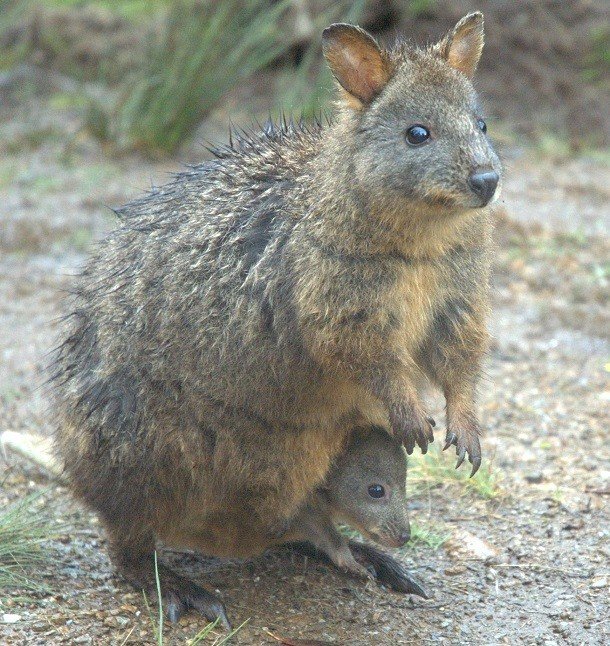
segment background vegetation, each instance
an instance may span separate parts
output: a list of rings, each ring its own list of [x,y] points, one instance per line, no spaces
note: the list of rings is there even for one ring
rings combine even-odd
[[[252,119],[282,109],[308,115],[328,108],[333,83],[325,65],[321,65],[320,34],[324,26],[334,21],[362,22],[390,35],[396,31],[437,31],[470,7],[447,9],[433,0],[369,3],[365,0],[330,2],[311,0],[51,0],[41,3],[30,0],[0,0],[0,69],[8,70],[29,61],[67,77],[63,99],[66,106],[81,108],[87,129],[117,150],[137,149],[155,157],[170,154],[192,138],[199,124],[231,97],[265,93],[265,101],[249,101],[241,108]],[[494,44],[498,37],[492,30],[482,65],[483,85],[489,85],[494,111],[509,115],[513,78],[521,67],[528,75],[518,86],[516,121],[506,124],[502,136],[514,135],[515,131],[535,131],[536,140],[581,148],[607,143],[608,117],[595,113],[591,128],[572,137],[570,119],[581,106],[597,108],[608,94],[609,27],[591,13],[580,17],[570,37],[551,42],[538,60],[523,63],[517,26],[503,25],[513,39],[507,52]],[[552,12],[536,11],[536,3],[520,0],[517,4],[539,21],[525,28],[532,38],[554,38]],[[488,12],[497,12],[503,20],[502,10],[486,2]],[[537,89],[528,79],[532,75],[541,77]],[[562,88],[562,106],[552,105]],[[500,87],[506,76],[506,90]]]

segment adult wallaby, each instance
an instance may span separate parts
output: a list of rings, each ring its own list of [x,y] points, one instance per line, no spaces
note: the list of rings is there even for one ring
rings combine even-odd
[[[411,451],[417,443],[424,452],[433,438],[430,422],[418,399],[417,381],[424,374],[443,389],[447,404],[446,446],[456,445],[459,465],[467,454],[476,472],[481,460],[474,396],[480,362],[487,344],[490,203],[498,191],[500,165],[489,141],[471,81],[483,47],[483,16],[472,12],[438,43],[422,50],[400,42],[390,49],[381,49],[371,35],[356,26],[335,23],[323,32],[324,55],[340,87],[338,116],[328,127],[273,126],[218,151],[216,159],[180,173],[168,184],[118,210],[118,227],[99,244],[76,282],[62,344],[57,353],[55,381],[58,418],[57,449],[74,492],[98,512],[108,532],[112,560],[120,572],[138,586],[154,586],[153,553],[156,537],[172,545],[206,545],[205,535],[241,527],[244,540],[228,540],[222,553],[241,556],[263,547],[246,540],[249,534],[268,536],[270,544],[284,533],[306,500],[324,480],[354,428],[384,426]],[[218,599],[163,567],[160,578],[171,610],[194,606],[210,617],[220,614]]]

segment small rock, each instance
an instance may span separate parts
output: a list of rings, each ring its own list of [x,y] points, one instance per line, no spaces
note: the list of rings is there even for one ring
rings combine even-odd
[[[564,530],[578,530],[583,528],[584,526],[584,522],[582,518],[577,518],[575,519],[570,521],[561,528]]]
[[[608,579],[605,577],[597,577],[592,582],[590,587],[594,589],[600,589],[604,588],[608,586]]]
[[[543,482],[544,478],[543,474],[539,472],[533,472],[525,475],[525,479],[528,483],[533,484],[539,484]]]
[[[498,558],[499,554],[498,550],[490,544],[484,541],[466,530],[458,529],[454,533],[450,539],[445,543],[444,547],[451,556],[458,559],[473,559],[486,561]]]
[[[134,614],[138,612],[138,610],[136,606],[130,604],[126,604],[121,606],[121,611],[129,612]]]
[[[559,634],[562,636],[566,636],[567,631],[567,627],[563,624],[566,622],[564,622],[557,624],[553,624],[551,625],[551,629],[554,633]]]
[[[2,615],[2,622],[8,624],[16,623],[20,621],[21,620],[21,616],[17,614],[13,614],[7,613]]]

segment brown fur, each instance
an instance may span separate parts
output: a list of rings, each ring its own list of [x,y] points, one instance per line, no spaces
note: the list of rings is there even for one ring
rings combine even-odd
[[[261,545],[282,544],[288,542],[307,541],[324,553],[339,567],[361,576],[368,576],[366,570],[351,557],[347,539],[336,528],[336,522],[347,523],[376,542],[389,547],[401,547],[408,539],[410,534],[408,517],[406,491],[407,464],[404,448],[383,429],[375,427],[355,430],[351,433],[349,443],[335,461],[321,486],[312,493],[297,511],[284,531],[276,537],[270,537],[266,528],[236,524],[231,509],[218,524],[211,523],[203,510],[198,522],[189,517],[186,527],[179,525],[168,530],[162,537],[167,542],[197,549],[208,554],[236,555],[241,553],[250,554],[259,550]],[[368,487],[374,484],[383,485],[387,495],[382,499],[373,499],[368,492]],[[200,531],[191,531],[194,526]]]
[[[57,450],[75,492],[99,513],[108,530],[115,562],[132,580],[142,580],[141,564],[159,537],[174,545],[208,546],[207,536],[222,536],[220,554],[245,555],[265,548],[247,537],[270,535],[285,526],[324,479],[355,425],[389,425],[410,452],[416,442],[425,451],[432,432],[418,399],[417,382],[425,374],[441,387],[447,399],[448,438],[477,465],[481,457],[473,395],[486,340],[490,216],[469,190],[466,179],[474,167],[498,168],[498,160],[478,125],[476,96],[468,77],[451,65],[451,43],[463,40],[459,27],[442,44],[423,50],[400,44],[383,52],[364,32],[343,26],[338,41],[327,31],[324,46],[336,76],[342,75],[337,47],[367,48],[360,60],[361,87],[373,88],[386,64],[392,72],[380,92],[351,94],[354,72],[341,76],[352,99],[341,103],[336,121],[327,127],[276,126],[217,151],[217,159],[178,174],[172,182],[119,210],[119,225],[97,248],[77,281],[63,343],[58,352],[55,378],[58,414]],[[431,144],[411,149],[404,138],[411,123],[428,123],[433,137]]]

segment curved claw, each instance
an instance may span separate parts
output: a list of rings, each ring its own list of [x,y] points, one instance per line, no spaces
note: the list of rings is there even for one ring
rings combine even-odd
[[[188,600],[189,605],[196,610],[207,619],[212,622],[218,620],[221,625],[227,630],[231,630],[231,624],[228,619],[225,607],[221,600],[215,595],[200,588],[195,596],[190,597]]]
[[[466,455],[466,449],[463,447],[457,451],[458,459],[457,463],[455,468],[458,469],[463,463],[465,459]]]
[[[455,431],[448,427],[444,449],[445,450],[452,445],[456,446],[457,463],[455,468],[458,469],[464,462],[467,457],[472,466],[470,477],[474,476],[480,467],[481,463],[481,449],[479,437],[481,432],[477,423],[469,427],[461,428],[455,428]]]
[[[476,455],[469,458],[473,466],[470,476],[471,479],[474,476],[480,467],[481,463],[481,456]]]
[[[165,600],[165,612],[168,619],[171,623],[176,623],[187,610],[187,606],[179,597],[179,596],[173,593],[167,593]]]
[[[426,454],[428,449],[428,445],[434,442],[434,437],[432,427],[426,418],[423,424],[424,428],[420,430],[418,436],[417,443],[421,450],[422,454]]]
[[[457,437],[455,433],[451,432],[447,432],[446,438],[445,440],[445,444],[443,448],[443,451],[447,449],[451,446],[457,444]]]
[[[412,454],[415,446],[415,441],[412,437],[409,436],[404,440],[404,444],[407,454],[410,455]]]
[[[433,427],[432,425],[428,423],[426,431],[426,438],[428,443],[433,443],[434,441]]]
[[[434,441],[433,427],[436,422],[431,418],[426,416],[422,411],[417,403],[409,402],[399,402],[389,406],[389,419],[392,432],[394,436],[401,439],[408,454],[411,455],[416,445],[420,448],[423,454],[427,452],[429,444]]]

